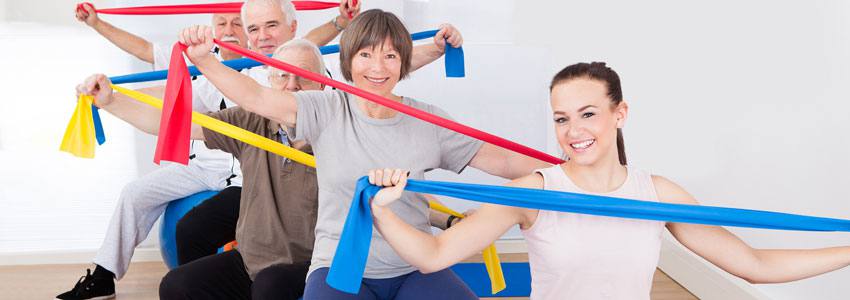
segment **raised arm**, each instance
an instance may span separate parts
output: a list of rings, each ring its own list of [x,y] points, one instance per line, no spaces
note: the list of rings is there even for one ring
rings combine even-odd
[[[308,34],[304,36],[304,39],[308,40],[320,47],[326,45],[338,36],[340,32],[346,28],[353,18],[359,14],[362,1],[356,1],[357,5],[353,5],[352,0],[342,0],[339,8],[340,14],[333,19],[311,30]]]
[[[548,167],[552,165],[531,157],[502,148],[489,143],[484,143],[472,159],[469,165],[486,173],[508,179],[516,179],[531,174],[534,170]]]
[[[406,171],[385,169],[369,171],[370,183],[388,187],[381,190],[372,201],[371,205],[375,227],[401,257],[424,273],[435,272],[446,268],[479,252],[498,238],[515,224],[527,224],[530,210],[497,205],[484,204],[473,214],[436,237],[416,229],[394,214],[387,206],[400,197],[407,180]],[[515,186],[531,187],[542,186],[542,178],[538,175],[531,175],[511,183]]]
[[[84,3],[81,8],[76,10],[76,16],[77,20],[83,22],[92,28],[97,32],[119,48],[143,61],[150,63],[154,63],[153,50],[152,44],[148,41],[140,37],[116,27],[105,21],[100,20],[93,5],[89,3]]]
[[[450,24],[441,24],[439,30],[434,37],[434,43],[415,46],[413,50],[411,65],[412,70],[416,70],[440,58],[445,54],[446,40],[452,47],[460,47],[463,43],[463,39],[461,34],[455,27]]]
[[[224,65],[216,59],[210,52],[213,47],[213,38],[211,28],[207,26],[197,25],[183,30],[179,36],[180,42],[188,46],[186,53],[189,58],[211,83],[226,97],[246,110],[260,115],[266,118],[291,127],[295,126],[297,110],[297,104],[294,94],[285,91],[272,89],[261,85],[251,78]]]
[[[140,130],[153,135],[157,135],[159,129],[161,114],[161,110],[128,97],[122,94],[116,94],[111,90],[109,78],[102,74],[96,74],[87,78],[84,82],[77,86],[77,94],[94,95],[96,106],[125,121]],[[164,94],[164,86],[157,86],[138,90],[144,93],[160,97]],[[200,126],[192,123],[191,138],[197,140],[204,140],[203,131]]]
[[[727,230],[722,227],[681,223],[667,223],[667,227],[674,237],[686,247],[698,255],[727,272],[751,283],[777,283],[794,281],[825,273],[845,267],[850,263],[850,247],[838,247],[815,249],[796,249],[792,250],[778,249],[755,249]],[[697,201],[682,188],[668,179],[658,176],[652,176],[660,202],[698,205]]]

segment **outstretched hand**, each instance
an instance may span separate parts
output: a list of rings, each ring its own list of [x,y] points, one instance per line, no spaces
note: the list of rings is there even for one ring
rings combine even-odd
[[[210,26],[200,25],[195,25],[184,29],[178,34],[178,41],[187,46],[186,55],[188,56],[189,60],[196,64],[201,60],[213,57],[211,52],[214,46],[214,38],[212,33],[212,29]]]
[[[111,86],[111,82],[107,76],[103,74],[95,74],[90,76],[81,84],[77,85],[76,89],[78,98],[81,95],[91,95],[95,97],[95,101],[94,103],[97,107],[102,108],[110,104],[113,100],[113,91]]]
[[[446,42],[455,48],[461,47],[463,43],[463,38],[459,30],[450,24],[442,24],[438,27],[440,28],[433,38],[435,43],[441,51],[445,52]]]
[[[94,5],[88,2],[84,2],[78,4],[75,9],[75,16],[78,21],[83,22],[88,26],[93,27],[100,21],[97,13],[95,9]]]

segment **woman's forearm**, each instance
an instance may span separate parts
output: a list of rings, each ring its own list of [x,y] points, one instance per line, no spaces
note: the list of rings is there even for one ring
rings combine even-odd
[[[758,269],[742,277],[746,280],[752,283],[779,283],[800,280],[843,268],[850,265],[850,247],[833,247],[829,248],[798,250],[770,249],[766,250],[754,250],[759,262]]]
[[[439,251],[436,237],[430,234],[418,230],[401,219],[388,208],[373,206],[374,223],[376,228],[384,238],[403,259],[424,273],[434,272],[442,269],[449,265],[448,263],[440,263],[437,259]]]

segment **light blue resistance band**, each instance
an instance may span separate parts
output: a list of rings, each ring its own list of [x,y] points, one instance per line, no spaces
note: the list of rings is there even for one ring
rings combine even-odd
[[[456,48],[447,45],[445,56],[446,77],[465,77],[464,60],[462,47]],[[133,83],[153,81],[166,79],[168,70],[161,70],[110,77],[111,83],[116,84]],[[237,71],[244,69],[263,65],[260,63],[248,58],[241,58],[232,60],[222,61],[223,64]],[[415,41],[430,38],[436,35],[439,30],[430,30],[411,34],[411,39]],[[319,48],[322,55],[327,55],[339,52],[339,45],[330,45]],[[203,74],[194,66],[189,67],[190,76],[198,76]]]
[[[527,208],[615,217],[698,224],[784,230],[813,231],[850,231],[850,220],[834,219],[773,212],[709,206],[664,203],[536,189],[418,180],[409,180],[405,190],[412,192],[441,195],[480,202]],[[362,177],[357,183],[351,206],[326,282],[332,287],[345,292],[355,294],[359,292],[369,250],[373,225],[369,201],[381,188],[368,183],[368,177]]]

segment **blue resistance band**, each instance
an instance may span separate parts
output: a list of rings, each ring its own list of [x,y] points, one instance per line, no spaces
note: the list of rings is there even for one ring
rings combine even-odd
[[[487,203],[527,208],[615,217],[698,224],[784,230],[813,231],[850,231],[850,220],[816,217],[774,212],[709,206],[664,203],[564,192],[511,187],[418,180],[409,180],[405,189],[412,192],[441,195]],[[381,188],[370,184],[365,176],[358,180],[350,210],[327,278],[328,285],[341,291],[356,294],[359,290],[369,251],[373,225],[369,201]]]
[[[445,56],[446,77],[464,77],[465,73],[464,61],[462,47],[456,48],[447,45]],[[153,81],[166,79],[168,70],[161,70],[110,77],[111,83],[116,84],[133,83]],[[244,69],[263,65],[260,63],[248,58],[241,58],[232,60],[222,61],[223,64],[237,71]],[[415,41],[430,38],[436,35],[439,30],[431,30],[412,34],[411,39]],[[320,48],[321,55],[325,55],[337,53],[340,51],[339,45],[328,45]],[[194,66],[189,67],[190,76],[198,76],[203,74]]]
[[[95,130],[96,139],[99,145],[101,145],[105,143],[105,135],[102,124],[101,119],[98,112],[99,108],[98,109],[95,105],[91,105],[93,121]]]

